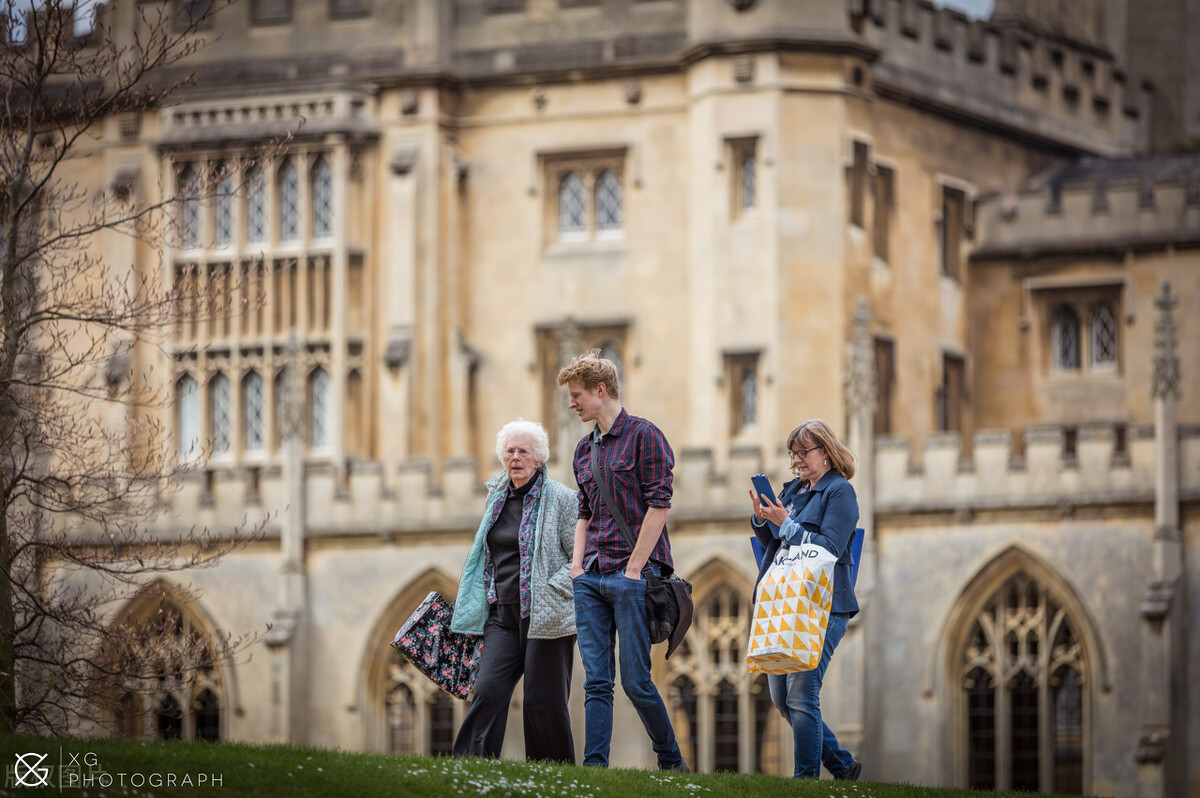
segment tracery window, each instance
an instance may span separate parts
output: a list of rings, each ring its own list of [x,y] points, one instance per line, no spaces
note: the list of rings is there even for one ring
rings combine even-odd
[[[135,608],[120,621],[132,630],[151,630],[149,636],[137,631],[140,655],[122,671],[125,675],[115,687],[112,717],[114,727],[120,735],[129,738],[183,739],[216,741],[222,739],[222,720],[225,703],[223,684],[215,664],[216,644],[211,635],[178,603],[164,596],[135,602]]]
[[[704,772],[729,771],[779,773],[781,766],[778,728],[784,722],[771,704],[765,678],[760,674],[753,678],[745,669],[744,658],[750,618],[749,590],[737,590],[727,582],[721,582],[697,599],[693,629],[669,661],[671,675],[666,698],[681,749],[686,759]],[[750,745],[741,744],[747,734]],[[743,724],[742,718],[750,719],[750,724]]]
[[[966,770],[969,787],[976,789],[1024,789],[1073,794],[1083,793],[1084,741],[1087,725],[1088,662],[1071,618],[1052,592],[1025,573],[1017,573],[994,592],[973,621],[960,660],[966,734]]]
[[[459,720],[456,716],[454,701],[393,650],[388,668],[386,692],[387,742],[389,753],[396,754],[450,755]]]
[[[174,358],[178,365],[173,430],[180,458],[188,461],[210,453],[227,465],[245,456],[258,463],[278,456],[283,412],[270,413],[273,397],[283,398],[282,389],[269,396],[273,378],[292,359],[279,342],[295,334],[298,338],[296,423],[315,457],[330,456],[333,446],[356,438],[335,434],[332,411],[352,389],[354,367],[361,367],[361,344],[344,343],[338,333],[361,333],[370,296],[364,293],[364,253],[348,255],[345,295],[334,290],[335,249],[347,254],[336,228],[334,165],[355,163],[355,147],[344,159],[328,148],[310,149],[303,144],[277,159],[231,146],[206,158],[191,155],[166,165],[175,176],[177,241],[168,250],[173,289],[178,291],[180,318],[175,325]],[[336,373],[328,370],[335,344],[348,349],[348,368]]]

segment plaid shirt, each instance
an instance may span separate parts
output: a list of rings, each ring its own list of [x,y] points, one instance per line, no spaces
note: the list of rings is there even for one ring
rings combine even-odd
[[[663,433],[652,422],[630,415],[623,408],[607,434],[601,435],[598,426],[578,443],[573,461],[574,471],[579,487],[579,517],[589,519],[583,565],[585,569],[609,572],[624,568],[632,552],[621,530],[610,513],[592,472],[590,444],[594,436],[599,439],[597,455],[599,466],[616,506],[637,539],[646,507],[670,508],[672,493],[673,452]],[[664,524],[661,535],[650,558],[673,569],[667,528]]]

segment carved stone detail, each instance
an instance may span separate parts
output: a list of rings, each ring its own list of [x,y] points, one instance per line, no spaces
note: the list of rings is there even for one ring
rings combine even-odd
[[[1177,580],[1173,579],[1154,579],[1149,584],[1141,608],[1141,615],[1148,621],[1160,621],[1164,619],[1169,611],[1175,592]]]
[[[1180,364],[1176,346],[1176,338],[1173,312],[1178,300],[1171,294],[1170,282],[1163,282],[1161,294],[1156,298],[1154,303],[1160,314],[1155,326],[1156,334],[1151,394],[1154,399],[1179,399],[1181,394],[1180,383]]]

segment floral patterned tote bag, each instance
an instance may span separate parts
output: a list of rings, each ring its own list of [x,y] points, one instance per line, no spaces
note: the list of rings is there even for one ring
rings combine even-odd
[[[422,602],[399,629],[392,642],[392,647],[443,690],[456,698],[467,699],[473,687],[483,648],[484,637],[452,632],[450,627],[454,606],[453,602],[447,602],[438,592],[432,591]]]

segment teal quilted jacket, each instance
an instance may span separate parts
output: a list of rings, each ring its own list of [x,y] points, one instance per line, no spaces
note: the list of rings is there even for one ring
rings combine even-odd
[[[575,490],[549,478],[542,465],[543,483],[538,509],[530,579],[531,595],[529,638],[549,639],[575,634],[575,616],[570,568],[578,509],[578,498]],[[454,632],[482,634],[490,611],[484,581],[484,550],[490,519],[496,504],[505,500],[508,476],[502,472],[485,482],[488,493],[481,522],[465,562],[459,584],[451,627]]]

